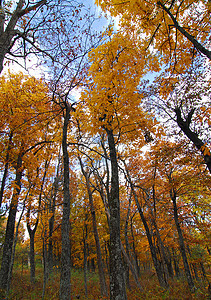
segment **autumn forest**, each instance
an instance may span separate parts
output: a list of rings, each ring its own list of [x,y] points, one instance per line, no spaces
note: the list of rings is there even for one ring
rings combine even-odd
[[[0,299],[28,300],[33,299],[88,299],[133,300],[144,299],[195,300],[211,299],[211,186],[211,64],[211,2],[207,0],[127,0],[78,0],[9,0],[0,2],[0,218]]]

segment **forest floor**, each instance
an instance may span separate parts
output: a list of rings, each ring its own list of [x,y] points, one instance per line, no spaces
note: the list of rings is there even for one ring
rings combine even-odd
[[[169,289],[165,290],[160,287],[157,281],[156,276],[151,273],[141,275],[140,281],[144,291],[142,294],[131,279],[131,290],[127,289],[128,300],[157,300],[161,299],[172,300],[198,300],[211,299],[211,295],[208,294],[207,283],[201,282],[196,283],[196,288],[194,292],[190,292],[186,283],[183,279],[171,281]],[[25,269],[23,270],[14,270],[10,294],[8,300],[34,300],[43,299],[48,300],[59,299],[59,272],[55,273],[53,277],[49,279],[46,286],[44,299],[42,298],[43,290],[43,274],[41,269],[36,270],[36,280],[34,284],[30,284],[30,271]],[[99,281],[96,273],[89,273],[87,278],[88,296],[85,296],[84,279],[84,275],[82,271],[72,271],[71,288],[72,300],[77,299],[83,300],[86,299],[91,300],[110,299],[108,298],[103,298],[100,296]]]

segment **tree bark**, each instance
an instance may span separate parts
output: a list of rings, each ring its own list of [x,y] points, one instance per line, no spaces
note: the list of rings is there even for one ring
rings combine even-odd
[[[98,269],[100,281],[101,295],[107,297],[108,295],[107,289],[104,272],[103,267],[102,257],[101,250],[100,241],[98,233],[96,217],[94,205],[93,200],[92,193],[90,185],[89,176],[86,171],[85,172],[80,156],[79,158],[81,169],[86,181],[87,193],[88,191],[89,204],[91,212],[93,228],[94,235],[96,247],[97,255]]]
[[[50,202],[50,207],[49,211],[51,215],[50,219],[49,220],[49,232],[48,255],[48,259],[47,257],[48,263],[48,271],[49,275],[51,275],[53,271],[53,244],[52,237],[54,228],[55,212],[55,206],[56,200],[59,184],[59,175],[60,157],[59,159],[57,169],[57,173],[53,184],[52,191],[52,202]]]
[[[70,192],[69,185],[70,181],[69,168],[69,156],[67,146],[67,137],[68,127],[70,116],[70,107],[67,102],[65,111],[63,129],[62,143],[63,157],[63,166],[64,170],[63,177],[63,211],[61,231],[62,239],[61,262],[60,288],[60,300],[69,300],[71,292],[70,287],[70,277],[71,275],[70,270],[71,266],[70,255],[70,236],[69,238],[70,230],[70,224],[69,220],[70,214]]]
[[[8,289],[7,288],[7,284],[9,279],[9,271],[11,262],[12,254],[12,249],[14,237],[15,221],[17,210],[18,203],[18,199],[21,189],[22,167],[22,154],[19,154],[17,161],[16,169],[15,188],[14,188],[11,202],[10,206],[8,219],[7,222],[5,238],[3,250],[2,260],[0,274],[0,288],[4,290]]]
[[[182,256],[183,262],[184,267],[187,280],[189,286],[191,290],[194,288],[194,283],[191,274],[187,258],[185,246],[184,240],[181,227],[180,226],[179,218],[178,213],[177,205],[176,200],[176,194],[174,190],[171,190],[170,192],[170,196],[173,203],[173,207],[175,224],[177,229],[179,240],[180,251]]]
[[[128,225],[130,213],[131,207],[131,195],[130,193],[129,202],[128,208],[125,224],[124,233],[125,237],[126,253],[128,257],[129,259],[130,257],[130,252],[129,248],[130,249],[128,237]],[[126,279],[126,284],[128,289],[130,290],[131,288],[130,284],[129,271],[129,267],[127,266],[125,267]]]
[[[110,300],[125,300],[127,299],[125,283],[124,278],[124,274],[121,257],[120,227],[120,213],[119,190],[119,183],[118,166],[115,145],[114,136],[112,130],[106,129],[110,154],[111,168],[111,186],[109,203],[110,217],[109,227],[110,235],[110,280]]]
[[[85,226],[83,227],[85,227],[83,233],[83,241],[84,249],[83,247],[84,257],[84,281],[85,293],[85,297],[88,298],[88,294],[87,281],[87,235],[88,237],[87,232],[87,223],[86,225],[87,218],[87,214],[85,214],[85,223],[84,221]]]
[[[7,176],[9,165],[9,158],[11,147],[13,145],[11,145],[13,134],[13,132],[11,132],[9,136],[8,146],[7,149],[5,161],[5,166],[3,175],[1,184],[0,197],[0,209],[1,207],[1,206],[3,198],[4,190]]]
[[[161,268],[160,263],[158,259],[155,246],[153,244],[152,238],[149,227],[146,220],[139,202],[138,199],[137,195],[135,191],[133,183],[132,183],[130,175],[126,167],[127,177],[128,175],[128,180],[130,184],[131,188],[140,216],[144,226],[148,241],[152,258],[153,262],[156,272],[159,282],[162,287],[166,288],[168,287],[168,283],[166,282],[165,277]]]

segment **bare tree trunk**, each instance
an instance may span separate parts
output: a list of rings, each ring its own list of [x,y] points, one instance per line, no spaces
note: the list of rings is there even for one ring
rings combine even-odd
[[[135,214],[135,212],[131,218],[130,226],[131,230],[132,240],[132,246],[134,259],[136,270],[137,268],[137,273],[140,277],[140,269],[138,264],[138,260],[136,251],[135,242],[133,230],[133,218]]]
[[[71,266],[70,255],[71,255],[70,250],[70,236],[69,238],[70,230],[70,224],[69,220],[70,214],[70,192],[69,185],[70,181],[69,168],[69,158],[67,146],[67,135],[68,127],[70,116],[70,106],[66,102],[66,108],[64,118],[63,130],[62,143],[64,172],[64,176],[63,181],[64,179],[63,190],[63,211],[61,231],[62,239],[61,262],[60,288],[60,300],[69,300],[71,295],[70,284],[70,277],[71,275],[70,270]]]
[[[34,242],[35,234],[38,226],[39,220],[39,212],[41,205],[42,196],[44,185],[48,167],[50,161],[46,160],[45,163],[45,167],[41,185],[40,193],[39,194],[38,207],[37,218],[33,230],[30,226],[30,221],[29,223],[31,206],[30,204],[29,207],[27,211],[27,228],[30,238],[30,280],[33,285],[35,281],[35,259]],[[37,178],[39,174],[39,171],[37,171]]]
[[[7,150],[5,161],[5,166],[3,175],[1,184],[0,197],[0,209],[2,203],[4,190],[7,176],[9,165],[9,157],[11,148],[11,144],[13,135],[13,132],[11,132],[9,136],[9,140]]]
[[[130,194],[129,201],[129,202],[127,214],[126,218],[124,231],[125,237],[126,253],[128,257],[129,259],[130,257],[130,250],[129,250],[130,248],[128,238],[128,225],[130,213],[131,203],[131,196]],[[126,284],[128,289],[130,290],[131,288],[130,284],[129,271],[129,267],[127,266],[125,266],[126,280]]]
[[[54,228],[55,210],[55,206],[56,200],[59,184],[59,176],[60,158],[60,152],[59,150],[59,155],[57,168],[56,175],[52,188],[52,202],[50,202],[50,212],[51,216],[49,220],[49,234],[48,253],[48,270],[49,276],[52,274],[53,270],[53,244],[52,237]]]
[[[85,229],[85,235],[83,232],[83,238],[84,250],[83,248],[84,252],[84,279],[85,293],[85,297],[88,298],[88,294],[87,281],[87,226],[86,222],[87,218],[87,214],[85,214],[85,226],[84,231]]]
[[[150,232],[150,230],[144,215],[141,207],[136,193],[128,171],[126,167],[126,170],[128,178],[135,201],[142,221],[144,226],[147,237],[149,244],[150,249],[153,262],[156,272],[159,282],[162,287],[167,288],[168,286],[167,282],[166,281],[158,259],[155,246],[153,245],[152,236]]]
[[[110,233],[110,300],[125,300],[127,299],[125,283],[124,278],[124,274],[121,257],[120,227],[120,213],[119,190],[119,185],[118,166],[114,138],[112,130],[106,129],[108,139],[108,143],[110,152],[111,168],[111,186],[109,203],[110,217],[109,227]]]
[[[43,283],[42,296],[42,300],[46,299],[45,298],[46,287],[48,279],[48,275],[47,258],[47,242],[46,244],[47,235],[45,227],[43,225],[43,237],[42,235],[43,243],[43,261],[44,269],[43,274],[44,272],[43,277]]]
[[[179,218],[178,213],[177,205],[176,200],[176,194],[174,190],[171,190],[170,192],[170,196],[173,203],[174,218],[179,238],[179,242],[180,250],[182,256],[183,262],[184,267],[187,280],[189,286],[191,290],[194,288],[194,283],[191,274],[187,258],[185,246],[184,240],[181,227],[180,226]]]
[[[26,196],[23,203],[23,207],[21,213],[21,214],[17,223],[16,227],[15,238],[13,244],[12,257],[9,272],[8,278],[7,291],[7,299],[9,295],[9,293],[11,280],[12,276],[12,272],[15,258],[15,252],[16,246],[18,239],[18,232],[20,223],[22,219],[25,208],[25,204],[29,193],[30,191],[31,186],[30,186]],[[23,261],[22,263],[22,274],[23,272]]]
[[[5,238],[3,250],[2,260],[0,274],[0,288],[6,291],[9,278],[8,279],[12,255],[12,250],[14,237],[15,221],[17,210],[18,203],[18,199],[21,189],[22,166],[22,154],[19,154],[17,161],[16,170],[15,186],[10,206],[9,214],[7,222]]]
[[[91,210],[92,219],[93,229],[96,247],[97,255],[98,269],[100,281],[101,295],[107,297],[108,295],[107,289],[104,272],[103,267],[102,257],[101,250],[100,241],[98,233],[97,224],[96,218],[94,205],[93,200],[92,193],[89,180],[89,176],[86,171],[85,171],[80,157],[79,156],[80,166],[81,164],[81,169],[86,181],[86,185],[88,194],[90,210]]]

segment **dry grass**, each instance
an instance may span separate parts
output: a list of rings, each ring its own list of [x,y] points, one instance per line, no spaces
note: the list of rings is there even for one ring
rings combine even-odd
[[[211,299],[208,293],[206,284],[202,282],[196,284],[197,287],[195,291],[191,293],[185,281],[181,279],[172,281],[168,290],[162,289],[158,284],[156,276],[150,276],[150,274],[142,274],[140,281],[145,291],[141,294],[132,280],[131,282],[131,289],[127,291],[128,300],[156,300],[160,299],[173,300],[200,300]],[[29,270],[20,271],[15,269],[13,276],[11,290],[9,297],[9,300],[35,300],[42,299],[43,277],[41,269],[38,269],[36,275],[36,281],[33,286],[30,282],[30,277]],[[72,299],[78,299],[82,300],[86,299],[91,300],[110,299],[108,298],[102,298],[100,295],[99,282],[97,274],[92,273],[88,275],[88,298],[85,297],[84,280],[82,271],[72,271],[71,287]],[[45,300],[59,299],[59,273],[57,272],[48,282],[45,293]]]

